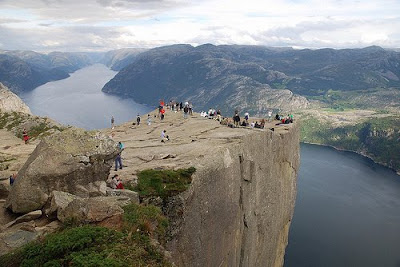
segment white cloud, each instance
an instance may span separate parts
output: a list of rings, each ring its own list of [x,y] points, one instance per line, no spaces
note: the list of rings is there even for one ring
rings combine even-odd
[[[177,43],[200,44],[204,43],[223,44],[254,44],[272,46],[292,46],[316,48],[321,47],[362,47],[370,45],[380,45],[386,47],[400,47],[400,2],[396,0],[366,0],[362,1],[344,0],[329,0],[325,1],[313,0],[199,0],[193,1],[183,0],[20,0],[1,0],[0,5],[0,31],[2,42],[0,49],[32,49],[45,51],[51,49],[67,51],[88,50],[106,50],[125,47],[151,47]]]

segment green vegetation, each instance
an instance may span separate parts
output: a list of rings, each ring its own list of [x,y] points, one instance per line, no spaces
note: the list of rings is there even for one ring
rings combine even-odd
[[[16,160],[16,158],[13,158],[3,154],[0,154],[0,171],[3,171],[8,169],[10,165],[9,162]]]
[[[176,195],[186,190],[189,186],[191,182],[191,176],[197,170],[193,167],[187,169],[169,170],[147,170],[141,171],[138,175],[138,184],[135,189],[139,194],[142,197],[160,196],[164,200],[169,197]]]
[[[347,150],[366,153],[376,161],[385,164],[393,169],[400,170],[400,116],[391,116],[383,118],[371,118],[363,122],[352,125],[348,125],[339,127],[335,127],[327,122],[322,122],[314,118],[310,117],[302,121],[301,136],[301,142],[324,144]]]
[[[10,114],[8,113],[1,113],[0,111],[0,129],[4,129],[5,125],[6,126],[10,119],[9,120]]]
[[[42,137],[49,135],[55,131],[62,131],[66,128],[54,125],[45,118],[36,117],[26,114],[16,112],[6,113],[8,112],[2,113],[0,111],[0,129],[6,129],[9,131],[13,131],[18,138],[22,138],[22,134],[23,128],[27,128],[28,134],[31,138],[35,138]]]
[[[88,225],[77,227],[67,228],[58,233],[48,235],[41,241],[31,243],[12,253],[7,254],[0,257],[0,266],[86,266],[172,266],[164,258],[162,253],[153,245],[150,243],[150,239],[156,232],[162,238],[165,234],[165,229],[167,225],[167,220],[163,217],[160,209],[153,206],[143,206],[132,204],[124,207],[125,213],[123,219],[123,229],[120,231],[112,230],[107,228]]]

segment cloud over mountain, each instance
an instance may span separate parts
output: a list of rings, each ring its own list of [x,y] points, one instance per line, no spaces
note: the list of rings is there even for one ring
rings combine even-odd
[[[79,51],[107,50],[125,47],[152,47],[178,43],[187,43],[195,45],[206,43],[221,44],[239,44],[305,47],[313,48],[328,47],[342,48],[347,47],[363,47],[371,45],[379,45],[385,47],[400,47],[400,2],[393,0],[340,1],[336,0],[323,1],[309,0],[255,0],[243,1],[213,0],[198,1],[146,0],[43,0],[39,1],[23,0],[1,0],[0,5],[0,49],[34,49],[40,51]]]

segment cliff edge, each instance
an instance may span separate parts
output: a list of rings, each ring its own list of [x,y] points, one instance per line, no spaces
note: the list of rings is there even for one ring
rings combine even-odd
[[[182,114],[167,110],[166,117],[163,121],[151,114],[152,125],[126,123],[115,128],[102,130],[118,141],[122,141],[125,146],[122,156],[124,169],[116,171],[126,184],[131,181],[135,183],[137,172],[146,169],[171,169],[195,167],[196,172],[189,190],[169,200],[163,207],[170,220],[171,237],[166,248],[171,254],[172,261],[178,266],[282,266],[285,250],[288,240],[288,233],[294,209],[296,193],[296,181],[299,164],[299,129],[297,123],[286,125],[275,126],[275,122],[267,123],[266,129],[230,128],[216,121],[203,118],[196,114],[186,119],[182,119]],[[165,129],[170,141],[161,142],[160,134]]]
[[[0,111],[5,112],[19,112],[28,114],[32,114],[29,108],[17,95],[12,92],[5,86],[0,82]]]

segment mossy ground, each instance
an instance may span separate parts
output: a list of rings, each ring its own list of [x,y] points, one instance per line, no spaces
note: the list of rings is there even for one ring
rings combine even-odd
[[[191,176],[197,170],[193,167],[187,169],[169,170],[145,170],[138,173],[138,183],[135,189],[141,197],[147,197],[158,196],[165,200],[169,197],[176,195],[186,190],[189,186],[192,180]]]
[[[160,209],[151,205],[147,206],[143,206],[135,204],[131,204],[124,208],[123,227],[121,231],[112,230],[107,228],[89,225],[73,227],[68,227],[57,233],[46,236],[43,240],[31,243],[14,252],[0,257],[0,266],[86,266],[171,266],[160,251],[155,246],[151,244],[150,239],[156,235],[162,242],[168,224],[167,220],[162,214]]]
[[[146,205],[131,204],[123,207],[124,211],[120,230],[114,230],[93,225],[77,225],[72,222],[67,222],[64,229],[57,233],[51,234],[40,240],[29,244],[13,252],[0,257],[0,266],[119,266],[172,266],[152,240],[157,240],[160,245],[166,244],[167,236],[168,220],[162,213],[161,208],[151,205]],[[139,173],[139,183],[137,187],[141,196],[159,196],[165,198],[175,195],[186,190],[191,182],[191,177],[196,169],[192,167],[187,169],[171,170],[145,170]]]
[[[23,128],[27,128],[28,134],[32,139],[43,137],[51,134],[56,131],[62,131],[66,128],[57,126],[50,122],[47,118],[43,118],[37,117],[27,114],[15,112],[8,113],[4,112],[0,112],[0,129],[5,129],[14,132],[15,136],[22,139]],[[29,124],[29,127],[24,126]]]

